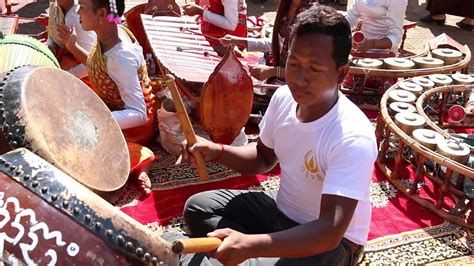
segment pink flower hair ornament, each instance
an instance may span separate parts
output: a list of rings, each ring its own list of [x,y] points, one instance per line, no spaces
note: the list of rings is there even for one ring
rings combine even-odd
[[[106,17],[106,21],[108,21],[110,23],[121,24],[121,19],[119,17],[112,13],[109,13]]]

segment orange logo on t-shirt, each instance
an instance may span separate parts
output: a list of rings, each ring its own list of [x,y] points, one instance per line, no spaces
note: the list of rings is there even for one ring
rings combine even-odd
[[[323,179],[319,173],[318,174],[319,170],[317,163],[316,158],[312,150],[309,150],[311,151],[307,152],[304,158],[304,168],[306,175],[306,177],[309,177],[313,179],[318,178],[319,180],[323,180]]]

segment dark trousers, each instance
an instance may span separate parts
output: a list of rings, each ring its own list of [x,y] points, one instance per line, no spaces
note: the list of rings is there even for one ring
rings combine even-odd
[[[432,15],[447,14],[464,17],[474,19],[474,4],[472,0],[428,0],[427,10],[431,12],[429,13]]]
[[[184,219],[192,237],[203,237],[209,232],[219,228],[230,228],[246,234],[270,233],[285,230],[299,225],[298,223],[285,216],[277,207],[275,202],[277,191],[267,191],[263,192],[240,190],[216,190],[196,194],[187,201],[184,211]],[[364,248],[344,238],[336,249],[310,257],[286,259],[282,258],[256,258],[245,261],[242,265],[355,265]],[[189,254],[181,257],[180,262],[184,265],[220,265],[218,261],[208,257],[204,254]],[[170,241],[183,237],[171,234],[164,234],[163,237]]]

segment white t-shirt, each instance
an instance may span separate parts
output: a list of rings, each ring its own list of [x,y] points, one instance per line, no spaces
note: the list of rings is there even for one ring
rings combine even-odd
[[[403,34],[403,29],[407,0],[355,0],[352,7],[347,11],[347,18],[350,24],[351,28],[355,28],[358,19],[363,19],[361,30],[367,39],[381,39],[385,37],[389,38],[393,44],[390,50],[374,50],[378,52],[391,52],[398,53],[398,48],[401,42]]]
[[[288,217],[301,224],[319,219],[321,199],[322,194],[336,195],[358,200],[358,204],[344,237],[358,244],[363,245],[367,242],[371,213],[369,186],[377,153],[374,129],[363,112],[341,93],[337,103],[327,114],[313,122],[305,123],[300,122],[296,116],[297,104],[293,98],[288,86],[283,86],[276,91],[271,100],[265,115],[260,125],[260,137],[263,144],[274,150],[281,166],[281,183],[276,202],[279,209]]]
[[[118,123],[121,129],[125,129],[139,126],[144,124],[147,120],[146,104],[144,99],[144,95],[141,87],[138,75],[138,69],[144,64],[144,60],[141,46],[131,43],[122,41],[104,53],[106,68],[107,66],[107,72],[117,85],[122,100],[125,104],[125,109],[117,111],[113,111],[112,114]]]

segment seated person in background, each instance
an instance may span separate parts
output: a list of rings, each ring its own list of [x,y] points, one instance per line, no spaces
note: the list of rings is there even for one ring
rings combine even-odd
[[[72,74],[75,75],[85,70],[84,64],[80,63],[80,59],[74,57],[73,55],[69,54],[64,45],[65,38],[69,31],[73,29],[76,31],[78,45],[82,47],[84,50],[89,51],[96,40],[96,34],[92,31],[86,31],[82,29],[77,11],[79,7],[77,0],[58,0],[50,3],[48,26],[47,28],[48,36],[47,42],[48,46],[58,58],[62,69],[67,70]]]
[[[273,265],[355,265],[368,236],[371,213],[369,185],[377,152],[374,129],[363,112],[343,95],[338,88],[348,69],[348,58],[351,47],[351,32],[347,20],[335,10],[326,6],[316,6],[298,14],[291,33],[289,53],[286,65],[286,79],[289,84],[278,89],[271,100],[269,108],[260,125],[260,137],[257,142],[239,147],[216,144],[202,139],[192,146],[183,145],[182,159],[194,161],[191,152],[200,151],[206,160],[215,160],[242,173],[256,174],[271,170],[279,161],[282,175],[279,191],[216,190],[197,194],[188,199],[184,211],[184,219],[192,237],[215,237],[223,239],[222,245],[209,257],[201,255],[186,255],[180,258],[183,265],[218,265],[216,259],[225,265]],[[168,240],[178,239],[177,234],[166,232],[162,236]]]
[[[197,4],[188,4],[183,6],[184,12],[185,14],[190,16],[199,15],[201,18],[201,29],[202,33],[218,38],[225,36],[226,34],[230,34],[241,37],[247,37],[247,26],[246,22],[247,12],[247,8],[245,0],[209,0],[209,4],[207,7],[203,7]],[[217,41],[208,37],[209,42],[214,48],[218,54],[222,56],[225,52],[226,48]]]
[[[364,34],[364,40],[360,43],[354,45],[357,52],[362,52],[390,54],[396,55],[403,36],[403,28],[405,15],[407,4],[407,0],[354,0],[352,7],[347,11],[347,18],[353,30],[357,26],[358,20],[362,23],[360,31]]]
[[[272,38],[247,38],[240,36],[226,35],[221,40],[222,43],[227,44],[232,42],[240,46],[246,47],[248,51],[272,52],[273,66],[259,65],[251,67],[250,71],[253,77],[262,81],[272,77],[280,78],[284,79],[286,58],[288,53],[289,33],[295,17],[301,12],[308,8],[313,4],[319,2],[316,0],[281,0],[278,7],[273,29]]]
[[[150,151],[137,144],[145,145],[149,144],[154,140],[156,128],[156,107],[155,98],[151,91],[150,80],[147,73],[146,64],[142,53],[142,49],[131,32],[123,26],[117,25],[121,23],[120,18],[125,10],[124,0],[79,0],[80,7],[79,12],[82,29],[95,31],[97,35],[97,40],[90,52],[86,52],[77,42],[75,32],[69,31],[66,46],[70,52],[80,58],[82,62],[86,64],[88,73],[92,84],[92,89],[101,98],[111,111],[118,124],[122,130],[129,145],[132,162],[140,162],[136,157],[141,158]]]

